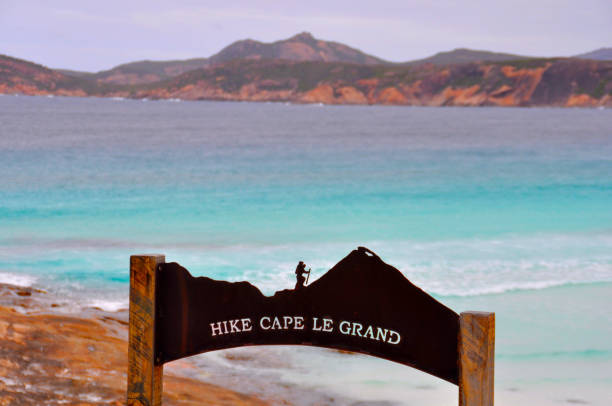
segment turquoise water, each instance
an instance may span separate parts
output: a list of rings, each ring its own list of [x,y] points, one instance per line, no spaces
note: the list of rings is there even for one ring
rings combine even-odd
[[[267,294],[294,285],[292,272],[298,259],[308,262],[316,278],[359,244],[368,246],[420,286],[458,311],[471,309],[496,311],[498,323],[497,352],[499,393],[514,401],[529,388],[549,388],[553,394],[573,386],[581,393],[562,395],[559,402],[581,399],[594,404],[609,395],[612,384],[612,240],[612,111],[584,109],[424,108],[197,102],[151,102],[118,100],[4,96],[0,96],[0,281],[38,285],[62,295],[68,306],[94,305],[116,310],[126,305],[129,254],[156,251],[200,274],[228,280],[251,280]]]

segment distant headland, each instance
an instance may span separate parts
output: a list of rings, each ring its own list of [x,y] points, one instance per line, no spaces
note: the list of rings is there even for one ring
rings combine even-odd
[[[275,101],[299,103],[416,105],[437,106],[509,106],[612,107],[612,48],[605,48],[572,57],[541,58],[466,49],[442,52],[421,60],[398,63],[386,61],[340,43],[316,39],[309,33],[302,33],[271,44],[248,39],[235,42],[210,57],[169,61],[141,61],[120,65],[109,70],[93,73],[51,68],[0,54],[0,93],[5,94],[116,97],[158,99],[252,101]]]

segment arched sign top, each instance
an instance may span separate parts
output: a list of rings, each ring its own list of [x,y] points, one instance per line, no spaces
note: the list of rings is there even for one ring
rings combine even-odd
[[[205,277],[193,278],[186,269],[175,263],[165,263],[165,256],[160,254],[134,255],[130,257],[130,299],[127,406],[161,406],[163,363],[212,350],[250,345],[281,344],[301,344],[348,350],[384,358],[417,368],[458,385],[459,406],[493,406],[495,314],[486,312],[464,312],[459,316],[411,283],[396,269],[362,246],[351,253],[308,287],[303,287],[305,268],[301,262],[296,270],[296,289],[277,292],[271,297],[264,296],[257,288],[247,282],[233,283],[213,280]]]
[[[228,282],[193,276],[177,263],[161,263],[157,271],[155,330],[155,360],[158,365],[184,357],[209,351],[251,345],[289,344],[319,346],[363,353],[408,365],[458,385],[458,352],[459,316],[413,284],[397,269],[387,264],[369,250],[360,248],[353,251],[317,280],[300,289],[278,291],[269,298],[248,282]]]

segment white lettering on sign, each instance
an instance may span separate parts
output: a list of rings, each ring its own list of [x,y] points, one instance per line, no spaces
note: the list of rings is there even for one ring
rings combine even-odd
[[[247,332],[252,330],[252,324],[250,318],[243,318],[241,319],[235,319],[227,321],[221,321],[213,323],[210,323],[211,331],[212,336],[243,332]],[[228,321],[229,323],[229,331],[228,328]]]
[[[333,330],[333,320],[328,318],[323,318],[321,322],[317,317],[313,317],[313,324],[312,331],[332,332]]]
[[[384,342],[395,345],[401,341],[401,337],[399,333],[393,330],[384,329],[380,327],[370,326],[365,327],[360,323],[356,322],[342,321],[339,325],[339,330],[341,334],[361,337]]]
[[[251,319],[249,318],[244,318],[240,320],[242,321],[243,332],[244,331],[250,331],[252,330],[252,326]]]
[[[396,345],[401,342],[401,336],[397,331],[371,325],[365,325],[361,323],[342,320],[338,326],[338,331],[342,334],[371,340],[384,342],[389,344]],[[281,316],[264,316],[259,319],[259,328],[264,331],[279,330],[304,330],[306,327],[304,316],[296,316],[285,315]],[[253,331],[253,324],[250,318],[226,320],[210,323],[211,332],[211,336],[216,336]],[[311,331],[330,333],[334,331],[334,320],[330,318],[326,318],[313,317]]]
[[[282,317],[274,316],[265,316],[260,319],[259,324],[262,330],[304,330],[304,316],[280,316]]]
[[[304,317],[302,316],[294,316],[294,326],[296,330],[303,330],[304,328]]]

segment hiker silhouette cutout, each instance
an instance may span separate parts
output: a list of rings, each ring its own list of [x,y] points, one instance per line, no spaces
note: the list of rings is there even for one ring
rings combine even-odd
[[[304,274],[308,274],[308,278],[310,273],[310,267],[308,271],[305,270],[306,266],[304,262],[300,261],[297,266],[295,271],[297,282],[296,280],[295,290],[298,290],[304,288],[306,281],[307,283],[307,278],[304,277]]]

